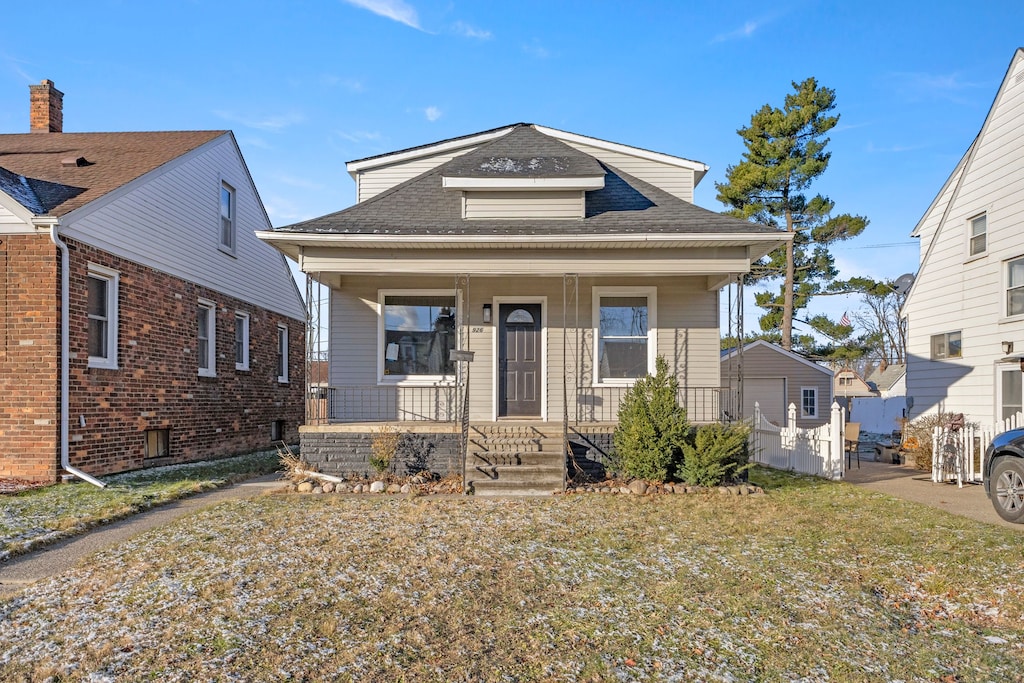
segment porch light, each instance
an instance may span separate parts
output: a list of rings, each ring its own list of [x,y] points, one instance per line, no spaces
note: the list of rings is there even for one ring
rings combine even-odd
[[[482,311],[482,319],[484,323],[490,323],[491,319],[492,305],[488,303],[484,303]]]
[[[1001,341],[1002,349],[1004,354],[1008,355],[1012,353],[1014,348],[1014,343],[1011,341]]]

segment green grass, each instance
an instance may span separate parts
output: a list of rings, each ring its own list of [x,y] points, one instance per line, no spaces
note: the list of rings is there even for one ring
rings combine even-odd
[[[156,468],[103,478],[108,485],[102,489],[84,482],[78,482],[28,490],[18,494],[0,496],[0,560],[67,536],[75,534],[96,525],[118,519],[142,510],[198,492],[218,487],[251,476],[275,471],[280,461],[273,451],[212,461]]]
[[[757,470],[751,476],[769,495],[571,496],[532,500],[337,495],[264,497],[216,506],[93,557],[76,570],[0,604],[0,665],[15,680],[146,680],[573,681],[577,680],[958,681],[1016,680],[1024,668],[1024,549],[1019,532],[962,518],[842,483]]]

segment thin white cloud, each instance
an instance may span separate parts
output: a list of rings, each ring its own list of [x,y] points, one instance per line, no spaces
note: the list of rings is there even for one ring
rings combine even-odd
[[[926,145],[901,145],[877,146],[872,142],[868,142],[866,149],[866,152],[871,153],[900,153],[920,150],[926,148]]]
[[[227,121],[251,128],[268,131],[279,131],[302,122],[306,119],[302,114],[295,112],[258,118],[252,118],[236,114],[230,111],[218,110],[213,114]]]
[[[494,35],[488,30],[478,28],[460,20],[456,22],[452,26],[452,30],[456,33],[465,37],[483,40],[490,40]]]
[[[342,0],[345,2],[356,7],[367,10],[383,17],[399,22],[417,30],[425,31],[420,25],[416,9],[402,0]]]
[[[429,106],[424,109],[424,114],[428,121],[433,122],[438,120],[442,115],[442,111],[438,107],[434,106]]]
[[[552,54],[549,50],[541,45],[536,39],[531,43],[522,45],[522,50],[527,54],[538,59],[547,59]]]
[[[283,174],[272,176],[276,181],[284,185],[292,187],[317,191],[325,189],[324,185],[315,182],[307,179]]]
[[[929,100],[941,100],[961,104],[975,103],[975,98],[962,96],[965,91],[990,87],[990,84],[965,80],[961,73],[935,74],[916,72],[893,72],[889,77],[897,91],[905,98],[912,101]]]
[[[334,134],[338,137],[354,144],[363,144],[380,141],[382,137],[379,132],[359,131],[334,131]]]
[[[272,146],[264,138],[248,136],[246,137],[239,137],[238,140],[239,146],[243,148],[252,147],[263,149],[272,149]]]
[[[356,79],[342,77],[330,74],[325,74],[320,77],[321,84],[328,87],[339,87],[344,88],[354,93],[363,92],[365,88],[364,84],[360,81]]]
[[[724,33],[716,35],[710,42],[717,43],[745,39],[750,37],[762,26],[762,22],[754,20],[750,20],[745,22],[740,28]]]

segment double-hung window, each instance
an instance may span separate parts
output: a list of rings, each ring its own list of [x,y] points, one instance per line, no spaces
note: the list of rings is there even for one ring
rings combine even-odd
[[[1018,364],[1014,363],[1012,367],[998,369],[999,385],[1000,419],[1005,420],[1012,417],[1024,409],[1024,383],[1022,379],[1024,375],[1019,368]]]
[[[279,383],[285,383],[289,382],[288,375],[288,328],[284,325],[278,325],[277,330],[277,378]]]
[[[387,381],[405,380],[418,381],[435,381],[455,376],[455,367],[450,352],[456,348],[456,294],[451,290],[404,291],[383,291],[379,293],[380,317],[380,365],[382,377]]]
[[[1024,314],[1024,257],[1006,262],[1006,301],[1005,316],[1013,316]]]
[[[968,219],[969,239],[969,256],[974,256],[979,255],[985,252],[987,248],[987,217],[985,213]]]
[[[215,359],[216,341],[216,303],[200,299],[197,305],[197,344],[198,372],[200,376],[216,377],[216,363]]]
[[[593,288],[593,300],[596,348],[596,362],[595,379],[596,383],[627,384],[654,372],[654,360],[656,355],[655,330],[656,288]]]
[[[813,418],[817,416],[817,387],[801,387],[801,412],[803,417]]]
[[[116,369],[118,365],[117,350],[118,328],[118,290],[119,272],[89,263],[87,273],[88,367]]]
[[[220,248],[229,253],[234,254],[236,246],[236,196],[234,188],[223,181],[220,188]]]
[[[249,370],[249,325],[250,319],[249,314],[240,311],[235,313],[235,366],[236,370]]]

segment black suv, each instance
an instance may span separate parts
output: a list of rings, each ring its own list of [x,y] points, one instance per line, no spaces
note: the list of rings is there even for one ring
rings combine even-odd
[[[987,449],[984,482],[985,489],[1000,517],[1012,523],[1024,523],[1024,427],[1001,433],[994,437]]]

